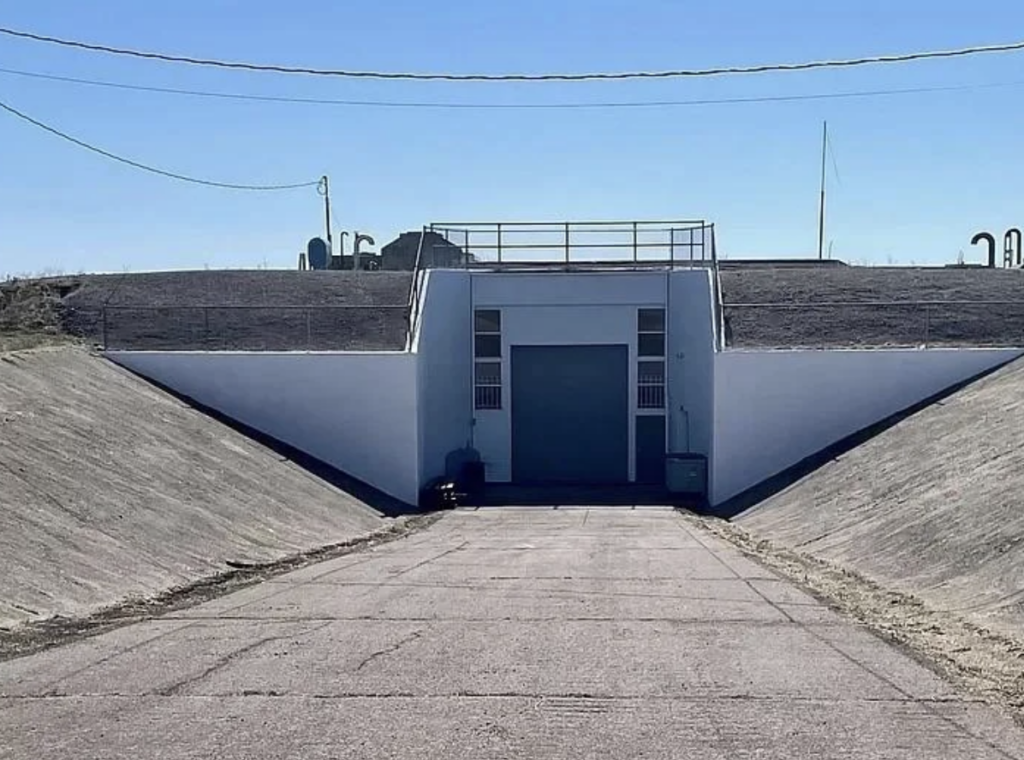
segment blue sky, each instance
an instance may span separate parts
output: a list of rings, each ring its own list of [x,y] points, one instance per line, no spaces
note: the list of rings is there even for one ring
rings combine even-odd
[[[717,222],[720,249],[728,256],[805,256],[815,254],[821,120],[829,120],[839,177],[830,165],[829,239],[836,257],[879,264],[952,263],[960,249],[979,259],[968,243],[974,231],[1024,225],[1024,53],[838,71],[680,81],[561,84],[408,83],[336,80],[216,71],[66,50],[0,37],[0,67],[150,85],[308,97],[434,101],[533,102],[731,98],[967,84],[1017,83],[1010,86],[896,97],[653,109],[526,111],[409,110],[234,102],[110,90],[0,75],[0,100],[82,139],[163,168],[229,182],[278,183],[330,176],[339,228],[369,232],[380,242],[432,220],[704,218]],[[107,44],[230,59],[360,69],[472,72],[612,71],[798,61],[1014,41],[1024,38],[1024,4],[1008,0],[827,0],[719,0],[699,3],[682,0],[436,0],[339,1],[185,0],[159,4],[132,0],[36,0],[3,4],[0,25]],[[0,113],[0,274],[217,267],[292,267],[307,238],[322,231],[322,206],[314,190],[259,195],[196,187],[137,172],[81,150]]]

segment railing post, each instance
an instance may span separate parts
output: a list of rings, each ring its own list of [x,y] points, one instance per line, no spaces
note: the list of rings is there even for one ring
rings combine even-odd
[[[638,262],[638,224],[635,220],[632,224],[632,235],[633,257],[633,262],[636,263]]]
[[[565,260],[566,264],[570,263],[570,225],[568,221],[564,225],[564,238]]]
[[[500,264],[502,263],[502,224],[497,222],[497,263]]]

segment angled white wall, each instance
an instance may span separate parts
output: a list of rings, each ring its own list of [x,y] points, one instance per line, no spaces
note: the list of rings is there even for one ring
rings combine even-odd
[[[714,387],[714,456],[712,466],[712,503],[720,504],[840,440],[974,376],[1021,355],[1019,349],[932,349],[922,350],[750,351],[722,352],[715,356]]]
[[[131,370],[325,462],[407,503],[417,504],[420,479],[417,406],[418,384],[416,356],[410,353],[348,353],[108,352],[107,357]]]
[[[668,453],[696,453],[711,457],[714,424],[713,413],[715,338],[711,274],[709,270],[675,271],[670,276],[670,287],[667,295],[668,329],[669,391],[667,401],[670,425]]]
[[[421,467],[421,481],[425,484],[432,478],[445,474],[445,460],[448,453],[471,443],[473,420],[472,397],[472,328],[470,275],[467,271],[447,270],[429,270],[425,275],[418,327],[413,348],[418,357],[419,397],[419,432]]]

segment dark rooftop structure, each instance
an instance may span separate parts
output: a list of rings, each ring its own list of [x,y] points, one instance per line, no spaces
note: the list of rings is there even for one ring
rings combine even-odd
[[[381,268],[388,271],[412,271],[415,267],[422,240],[422,250],[420,262],[421,268],[437,268],[460,267],[472,262],[473,257],[465,252],[463,248],[449,241],[441,234],[431,231],[412,231],[403,233],[396,239],[381,249]]]

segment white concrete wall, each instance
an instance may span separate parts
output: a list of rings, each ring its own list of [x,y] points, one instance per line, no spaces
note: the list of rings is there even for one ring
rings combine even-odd
[[[294,353],[108,352],[107,356],[119,364],[317,458],[408,503],[417,503],[420,480],[417,403],[418,397],[416,355],[405,353]]]
[[[627,345],[630,351],[629,374],[629,408],[634,410],[636,403],[636,307],[611,306],[530,306],[502,307],[502,358],[503,408],[499,410],[479,410],[475,412],[476,423],[474,441],[486,465],[488,479],[493,482],[511,481],[511,347],[517,345]],[[634,470],[633,454],[635,429],[629,424],[630,478]]]
[[[634,273],[622,272],[596,272],[580,273],[546,272],[542,273],[472,272],[474,306],[478,308],[542,305],[560,306],[643,305],[659,306],[665,301],[665,273],[651,271]]]
[[[670,411],[668,453],[698,453],[711,458],[714,420],[714,369],[715,343],[713,295],[710,270],[673,272],[671,276],[667,307],[668,315],[668,374],[669,388],[667,404]]]
[[[467,271],[428,270],[424,283],[418,329],[413,349],[418,355],[419,397],[419,431],[422,484],[444,473],[446,454],[470,443],[472,439],[473,408],[472,369],[472,312],[470,304],[470,275]]]
[[[494,411],[480,410],[475,411],[474,445],[481,453],[490,483],[511,481],[511,347],[517,345],[585,345],[616,344],[630,346],[630,410],[636,405],[636,308],[640,306],[660,307],[665,305],[666,275],[655,273],[499,273],[474,273],[472,277],[472,308],[498,308],[502,310],[502,353],[503,409]],[[635,429],[631,418],[629,426],[629,476],[634,477]]]
[[[713,503],[721,503],[836,442],[979,373],[1019,356],[1020,350],[931,349],[927,350],[750,351],[717,353],[714,361],[714,451],[712,479]]]
[[[629,476],[635,477],[635,435],[637,351],[637,309],[643,307],[668,307],[669,343],[667,349],[669,436],[669,451],[689,451],[711,455],[714,335],[710,280],[706,270],[672,272],[656,271],[637,273],[472,273],[472,308],[502,308],[502,335],[504,403],[501,411],[475,411],[474,443],[487,465],[487,479],[495,483],[511,480],[511,347],[517,345],[585,345],[618,344],[630,347],[629,373]]]

